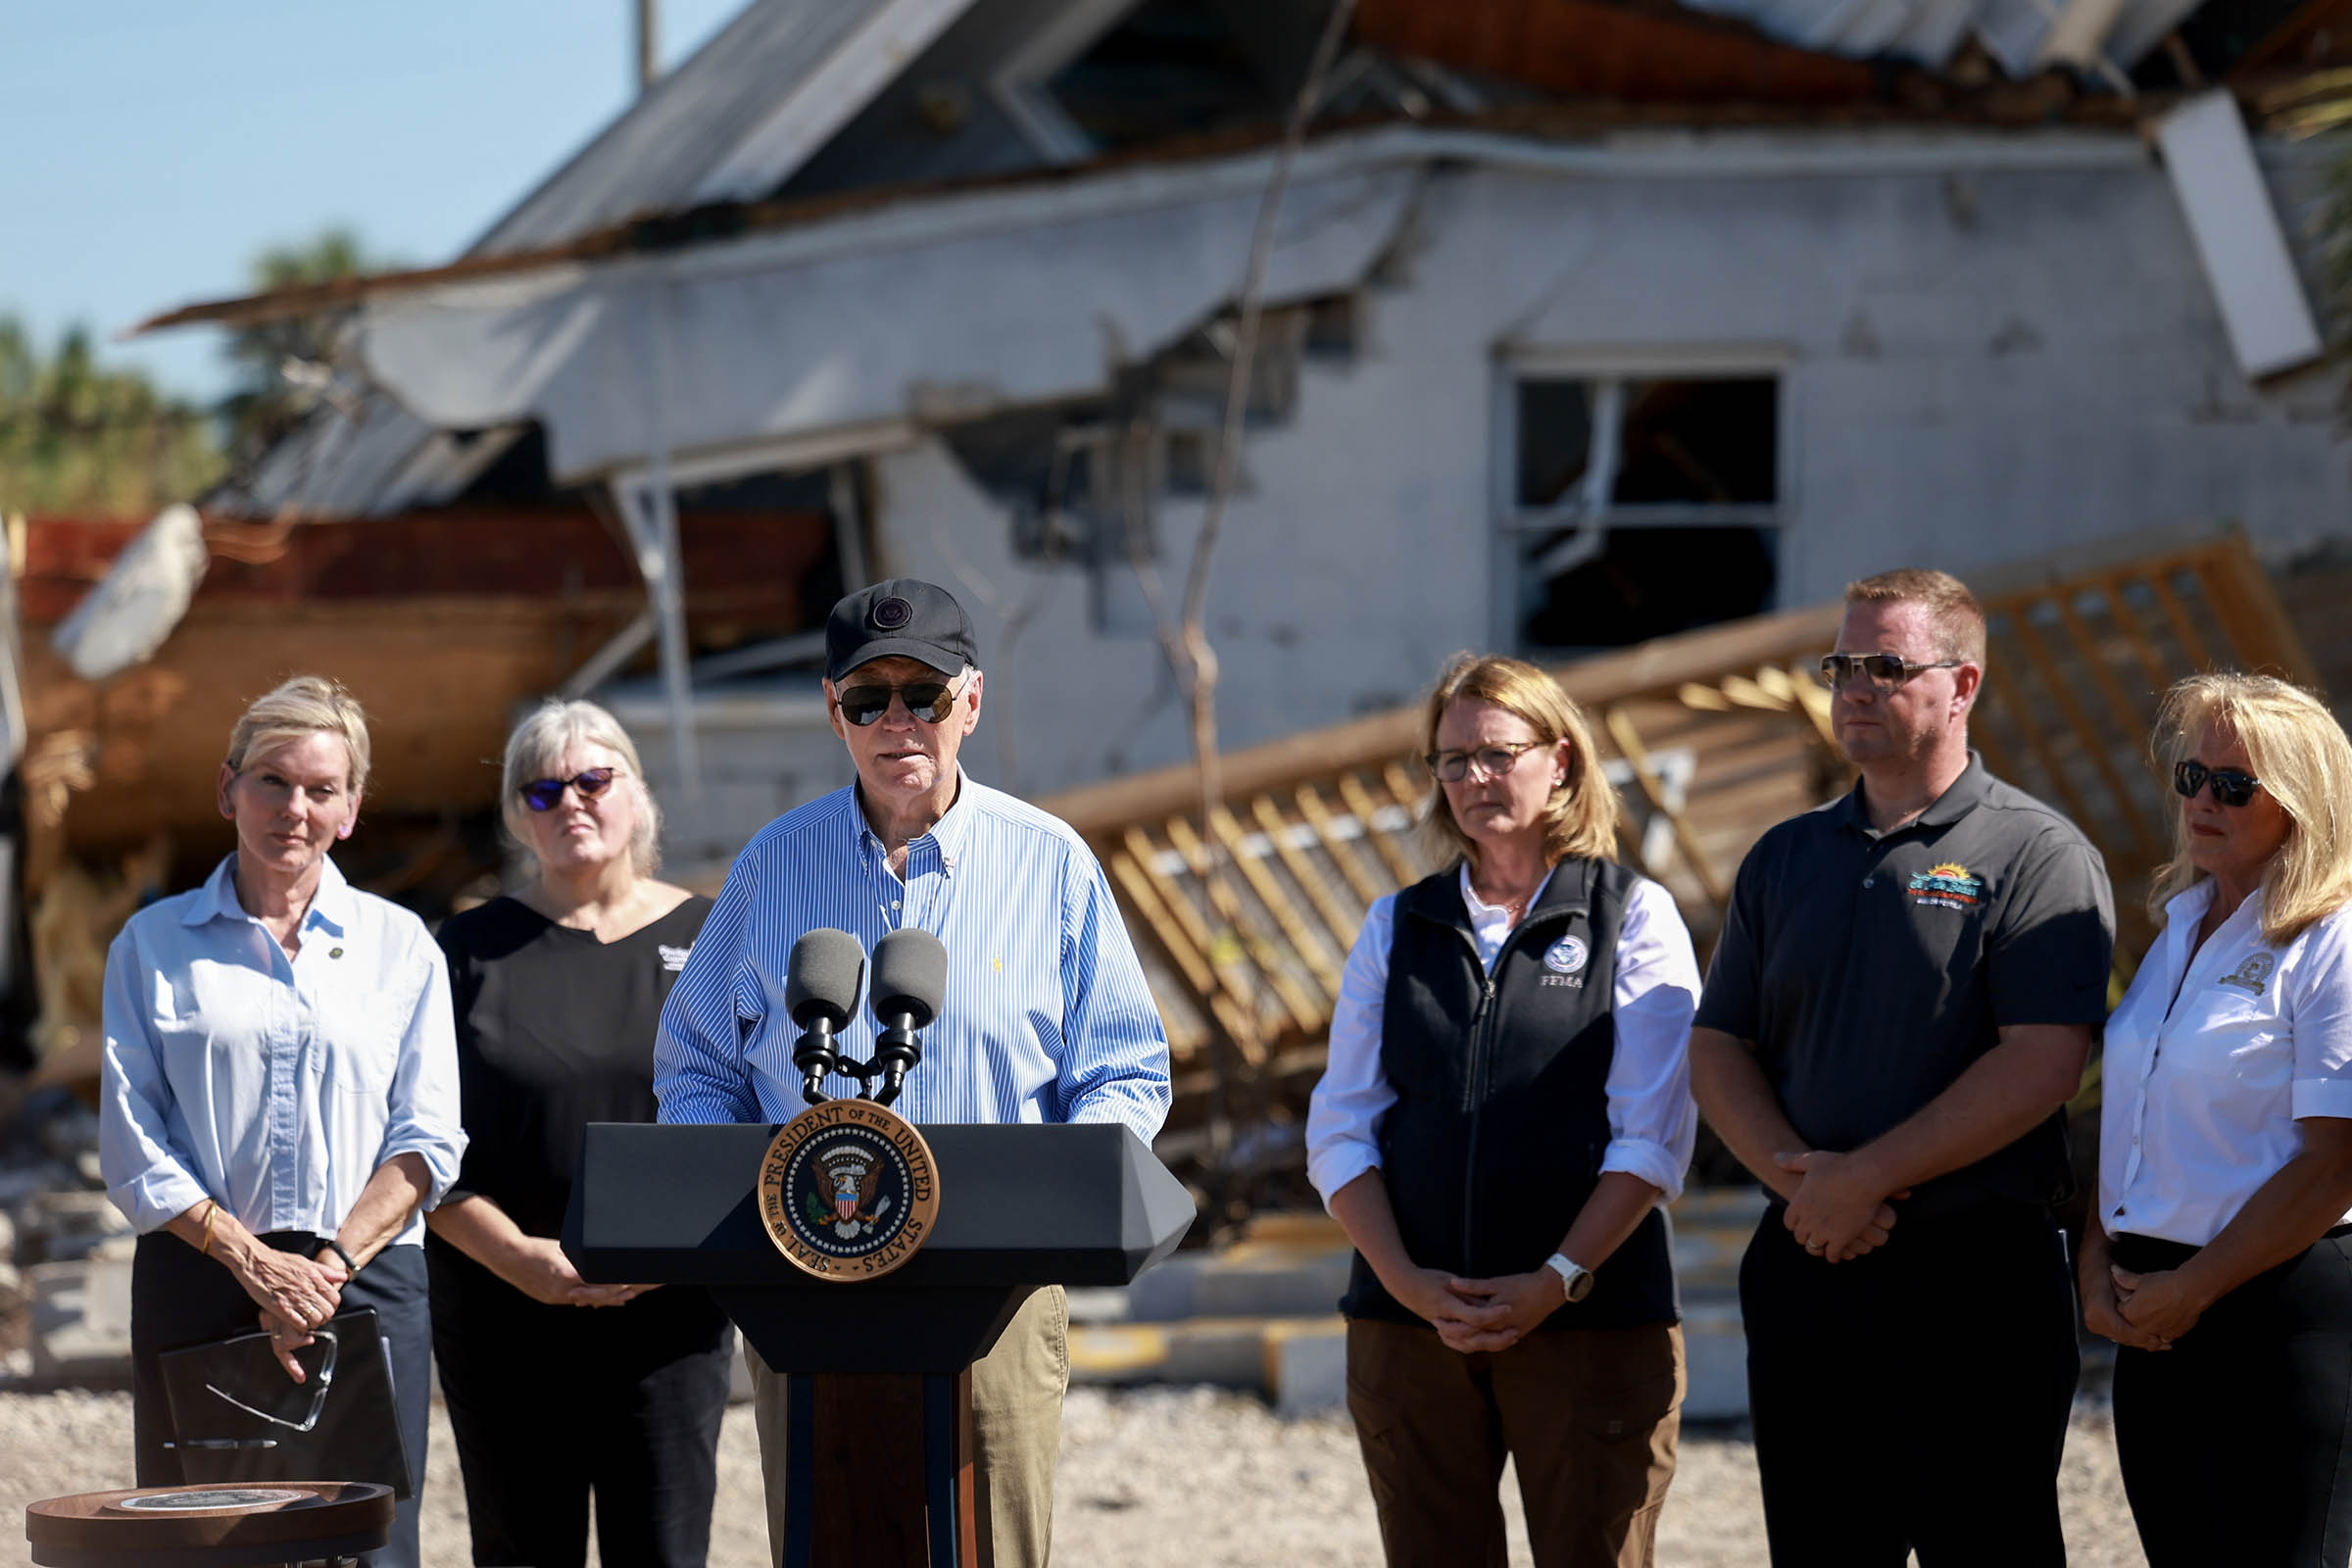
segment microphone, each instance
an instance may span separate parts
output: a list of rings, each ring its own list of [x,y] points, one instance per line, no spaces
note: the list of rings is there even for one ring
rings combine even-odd
[[[874,1013],[885,1026],[876,1043],[871,1064],[882,1068],[883,1086],[873,1099],[886,1106],[898,1097],[906,1073],[920,1061],[920,1046],[915,1033],[933,1022],[946,990],[948,956],[938,937],[917,928],[905,927],[886,934],[875,948],[871,1002]]]
[[[789,956],[785,998],[788,1014],[804,1033],[792,1059],[803,1075],[803,1099],[811,1105],[829,1099],[818,1090],[823,1076],[841,1069],[835,1039],[849,1022],[857,1006],[864,975],[865,956],[856,937],[830,928],[808,931],[797,940]]]

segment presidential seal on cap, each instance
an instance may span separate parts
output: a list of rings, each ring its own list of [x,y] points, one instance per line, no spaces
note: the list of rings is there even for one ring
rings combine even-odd
[[[758,1197],[762,1224],[779,1251],[804,1273],[833,1282],[883,1277],[905,1264],[928,1238],[936,1218],[940,1192],[931,1152],[918,1130],[889,1108],[866,1100],[826,1101],[804,1111],[776,1133],[761,1163]]]
[[[951,678],[978,662],[976,640],[969,617],[946,590],[918,579],[899,578],[885,581],[842,598],[832,610],[826,628],[827,678],[837,682],[863,663],[891,657],[911,659]]]

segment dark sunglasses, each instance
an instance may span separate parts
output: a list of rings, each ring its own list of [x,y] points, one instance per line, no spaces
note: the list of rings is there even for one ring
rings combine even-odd
[[[601,767],[586,770],[568,779],[543,778],[521,785],[519,793],[526,806],[535,812],[547,812],[560,805],[566,788],[575,789],[583,800],[593,800],[602,795],[612,783],[617,770],[611,767]]]
[[[2249,804],[2260,781],[2252,775],[2236,768],[2211,768],[2194,760],[2185,760],[2176,763],[2173,781],[2177,793],[2186,799],[2193,799],[2209,784],[2213,798],[2218,804],[2231,808],[2242,808]]]
[[[1423,762],[1440,782],[1458,782],[1465,779],[1474,763],[1481,777],[1492,779],[1506,775],[1513,769],[1522,754],[1547,743],[1538,741],[1482,748],[1473,752],[1449,751],[1433,753],[1423,757]]]
[[[1926,670],[1959,667],[1964,661],[1942,661],[1931,662],[1912,662],[1897,655],[1887,654],[1852,655],[1834,653],[1822,656],[1819,667],[1821,680],[1834,691],[1842,690],[1859,675],[1866,677],[1874,688],[1881,692],[1891,692]]]
[[[944,722],[954,711],[957,696],[950,682],[921,681],[899,686],[873,684],[849,686],[840,690],[837,699],[845,719],[853,726],[865,727],[877,723],[888,711],[894,697],[903,699],[911,717],[933,724]]]

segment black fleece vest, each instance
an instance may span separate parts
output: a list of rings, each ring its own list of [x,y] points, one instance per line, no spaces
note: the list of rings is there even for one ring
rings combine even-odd
[[[1614,1052],[1613,984],[1619,929],[1635,874],[1607,860],[1568,859],[1558,865],[1539,902],[1506,940],[1491,976],[1482,969],[1455,869],[1429,877],[1396,896],[1381,1048],[1384,1073],[1397,1095],[1379,1135],[1383,1174],[1405,1249],[1416,1263],[1479,1279],[1535,1270],[1554,1251],[1594,1188],[1609,1139],[1605,1083]],[[1544,1328],[1617,1327],[1677,1320],[1679,1313],[1666,1216],[1655,1208],[1598,1270],[1592,1295],[1547,1316]],[[1412,1323],[1422,1322],[1388,1294],[1359,1253],[1342,1308],[1348,1315]]]

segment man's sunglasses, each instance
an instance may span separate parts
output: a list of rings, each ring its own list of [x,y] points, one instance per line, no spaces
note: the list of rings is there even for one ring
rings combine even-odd
[[[841,688],[837,699],[844,717],[852,726],[866,727],[878,722],[889,710],[894,697],[903,699],[911,717],[932,724],[944,722],[955,710],[957,696],[951,682],[921,681],[900,686],[864,684]]]
[[[520,787],[519,794],[529,809],[541,813],[557,808],[566,788],[575,789],[583,800],[595,800],[612,784],[617,770],[611,766],[587,769],[569,779],[546,778],[531,781]]]
[[[2236,768],[2212,768],[2194,760],[2184,760],[2176,763],[2173,781],[2177,793],[2186,799],[2193,799],[2209,784],[2213,799],[2219,804],[2230,808],[2242,808],[2249,804],[2260,781],[2252,775]]]
[[[1949,660],[1931,662],[1912,662],[1897,655],[1887,654],[1853,655],[1833,653],[1822,657],[1819,667],[1821,680],[1834,691],[1842,690],[1858,676],[1866,677],[1874,688],[1882,692],[1891,692],[1926,670],[1958,667],[1966,662]]]

